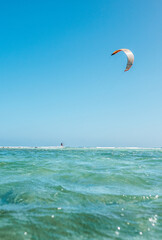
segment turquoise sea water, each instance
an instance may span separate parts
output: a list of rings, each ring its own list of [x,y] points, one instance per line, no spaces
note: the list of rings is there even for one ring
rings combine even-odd
[[[162,149],[87,149],[64,148],[60,149],[5,149],[0,149],[0,239],[7,240],[36,240],[69,239],[73,240],[100,239],[162,239]]]

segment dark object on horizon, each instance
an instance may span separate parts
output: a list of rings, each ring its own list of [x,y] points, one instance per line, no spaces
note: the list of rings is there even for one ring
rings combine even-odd
[[[61,143],[61,146],[63,146],[63,143]]]

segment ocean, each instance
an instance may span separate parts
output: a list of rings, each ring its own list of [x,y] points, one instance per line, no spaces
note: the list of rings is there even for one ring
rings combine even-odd
[[[62,240],[68,239],[73,240],[97,240],[118,239],[129,240],[137,239],[158,240],[162,239],[162,149],[114,148],[0,148],[0,240]]]

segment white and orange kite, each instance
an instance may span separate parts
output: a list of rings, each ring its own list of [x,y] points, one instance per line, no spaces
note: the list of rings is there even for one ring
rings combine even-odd
[[[121,49],[114,51],[111,55],[111,56],[114,55],[119,52],[122,51],[127,55],[127,65],[125,71],[127,71],[132,67],[134,60],[134,56],[132,52],[128,49]]]

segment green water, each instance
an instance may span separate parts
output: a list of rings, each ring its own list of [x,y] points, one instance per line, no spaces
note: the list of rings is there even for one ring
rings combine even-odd
[[[36,240],[69,239],[73,240],[100,239],[162,239],[162,149],[80,149],[64,148],[62,149],[0,149],[0,240]]]

